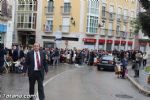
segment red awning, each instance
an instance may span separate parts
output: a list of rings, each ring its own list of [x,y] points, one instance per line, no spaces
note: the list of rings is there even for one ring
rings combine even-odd
[[[107,44],[108,43],[112,44],[113,42],[113,40],[107,40]]]
[[[96,39],[90,38],[83,38],[83,41],[89,43],[96,43]]]
[[[115,40],[114,43],[116,44],[120,44],[120,40]]]
[[[147,42],[139,42],[140,45],[147,45]]]
[[[102,44],[104,44],[105,43],[105,39],[99,39],[99,43]]]
[[[128,45],[132,45],[134,43],[132,41],[128,41]]]
[[[126,41],[121,41],[121,44],[126,44]]]

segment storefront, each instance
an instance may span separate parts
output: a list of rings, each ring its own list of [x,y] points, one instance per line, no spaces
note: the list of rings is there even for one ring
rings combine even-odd
[[[132,41],[128,41],[127,51],[128,50],[132,50],[133,41],[132,43]]]
[[[99,50],[104,50],[105,40],[106,39],[99,39],[99,48],[98,46]]]
[[[112,50],[112,48],[113,40],[107,40],[106,43],[106,50],[108,50],[108,51]]]
[[[7,26],[2,24],[0,24],[0,43],[4,43],[4,36],[7,30]]]
[[[121,43],[120,50],[125,50],[126,41],[123,41],[122,39]]]
[[[92,38],[83,38],[84,45],[83,48],[88,48],[90,51],[91,49],[94,50],[95,49],[96,41],[96,39]]]
[[[119,50],[120,40],[114,40],[114,49]]]
[[[139,42],[140,46],[140,51],[145,52],[146,52],[146,48],[147,42]]]

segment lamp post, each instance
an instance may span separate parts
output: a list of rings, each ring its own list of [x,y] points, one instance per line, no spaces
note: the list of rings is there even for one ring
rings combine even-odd
[[[99,41],[98,41],[100,37],[99,33],[101,32],[101,28],[104,27],[105,21],[103,19],[102,22],[99,24],[98,25],[99,30],[97,35],[96,38],[97,42],[96,43],[96,48],[98,51],[99,47]]]

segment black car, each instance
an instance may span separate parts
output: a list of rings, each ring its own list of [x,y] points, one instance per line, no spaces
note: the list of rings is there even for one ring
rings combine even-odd
[[[107,70],[114,71],[115,67],[115,57],[111,55],[104,55],[99,59],[99,63],[97,65],[97,70],[102,70],[100,69]]]

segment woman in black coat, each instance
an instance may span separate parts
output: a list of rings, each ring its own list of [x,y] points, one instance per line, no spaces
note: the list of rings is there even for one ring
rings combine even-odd
[[[4,55],[6,55],[6,50],[4,49],[4,45],[2,44],[0,44],[0,75],[2,73],[5,60],[4,59]]]

